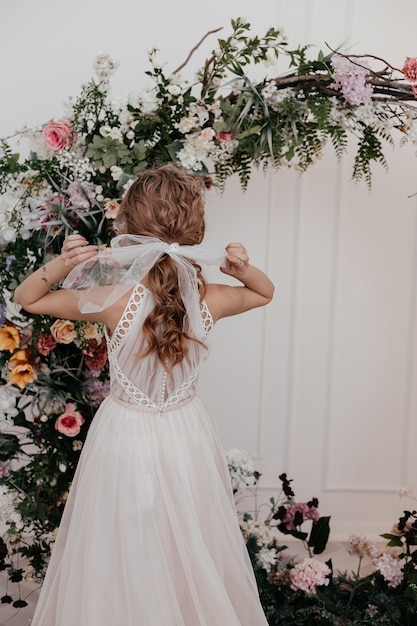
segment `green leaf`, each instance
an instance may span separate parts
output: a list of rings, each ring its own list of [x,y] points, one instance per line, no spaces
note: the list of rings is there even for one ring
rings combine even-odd
[[[16,435],[6,434],[0,434],[0,460],[4,461],[13,458],[20,450],[20,445],[18,437]]]
[[[318,521],[313,524],[308,542],[308,545],[313,548],[314,554],[321,554],[325,550],[330,533],[330,515],[325,517],[320,517]]]
[[[400,536],[395,535],[391,533],[385,533],[380,535],[380,536],[388,541],[387,545],[391,547],[402,547],[403,545],[403,541]]]

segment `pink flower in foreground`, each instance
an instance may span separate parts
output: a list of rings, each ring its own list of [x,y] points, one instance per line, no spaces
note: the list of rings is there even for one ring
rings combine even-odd
[[[75,136],[71,125],[69,121],[65,119],[60,119],[60,120],[48,122],[42,129],[42,134],[44,138],[46,147],[52,151],[57,152],[70,146],[75,139]]]
[[[48,356],[52,350],[54,350],[57,344],[56,340],[50,334],[42,333],[38,339],[37,345],[37,349],[40,354],[44,356]]]
[[[216,134],[216,138],[220,141],[224,141],[225,142],[230,141],[234,141],[235,139],[235,134],[231,131],[221,131]]]
[[[81,426],[85,421],[80,412],[75,410],[76,407],[74,403],[67,403],[66,405],[65,412],[59,416],[56,420],[55,425],[55,429],[59,432],[69,437],[73,437],[79,434]]]
[[[417,82],[417,58],[415,57],[411,58],[407,57],[402,70],[404,74],[405,79],[413,83]]]
[[[329,578],[331,571],[327,565],[313,558],[306,558],[301,562],[296,564],[290,571],[290,588],[296,591],[300,590],[308,594],[315,594],[317,587],[329,584]]]

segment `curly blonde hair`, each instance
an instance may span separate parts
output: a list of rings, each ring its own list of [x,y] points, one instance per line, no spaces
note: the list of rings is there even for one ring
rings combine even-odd
[[[205,186],[201,178],[176,165],[169,164],[147,170],[140,174],[130,187],[121,203],[119,214],[115,222],[115,228],[120,232],[156,237],[168,243],[177,243],[181,245],[193,245],[201,243],[205,234],[204,195]],[[176,263],[167,255],[165,255],[156,262],[147,275],[147,285],[154,297],[155,304],[153,309],[144,321],[143,330],[148,347],[141,357],[154,352],[165,369],[169,369],[184,359],[188,352],[188,341],[199,341],[188,335],[183,328],[185,309],[179,289]],[[204,298],[206,283],[201,268],[197,263],[192,262],[196,270],[200,291],[200,296]]]

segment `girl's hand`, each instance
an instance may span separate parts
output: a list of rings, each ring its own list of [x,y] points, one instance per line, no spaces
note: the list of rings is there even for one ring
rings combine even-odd
[[[76,233],[68,236],[64,241],[61,252],[61,256],[66,266],[72,268],[82,262],[93,258],[97,253],[97,246],[89,244],[87,240],[80,234]]]
[[[226,267],[221,269],[222,272],[229,275],[238,277],[247,271],[249,264],[249,258],[246,250],[242,244],[237,242],[238,243],[229,243],[226,247]]]

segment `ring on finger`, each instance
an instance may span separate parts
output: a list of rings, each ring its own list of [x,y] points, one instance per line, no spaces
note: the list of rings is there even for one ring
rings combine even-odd
[[[80,246],[79,249],[79,253],[82,254],[86,252],[87,250],[87,246]]]
[[[238,257],[236,261],[235,260],[235,265],[238,266],[240,266],[242,264],[242,260]]]

